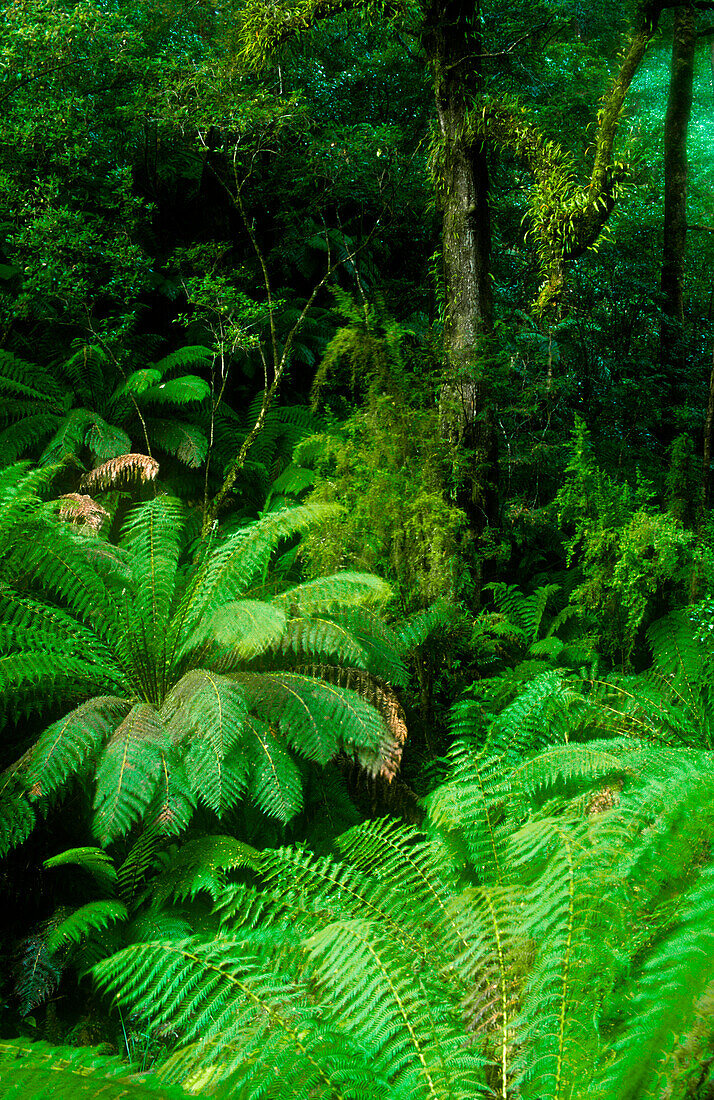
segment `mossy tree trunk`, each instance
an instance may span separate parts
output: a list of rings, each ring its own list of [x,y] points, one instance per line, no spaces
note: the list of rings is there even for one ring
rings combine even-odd
[[[692,109],[694,64],[696,40],[696,14],[693,4],[689,3],[675,9],[670,82],[664,132],[664,225],[661,281],[663,316],[661,326],[660,360],[671,400],[667,403],[674,416],[681,396],[686,353],[684,334],[684,267],[687,231],[687,133]],[[676,424],[665,425],[665,434],[676,431]]]
[[[433,77],[437,122],[440,132],[442,155],[436,171],[443,216],[442,243],[445,300],[444,341],[448,378],[441,393],[446,421],[470,459],[461,498],[475,534],[497,521],[498,509],[498,446],[487,380],[477,367],[481,340],[492,328],[493,310],[490,275],[491,231],[487,140],[474,140],[469,119],[474,99],[482,92],[480,10],[479,0],[434,0],[427,9],[421,39]]]

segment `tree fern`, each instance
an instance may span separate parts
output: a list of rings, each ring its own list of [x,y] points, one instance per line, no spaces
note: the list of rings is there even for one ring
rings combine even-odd
[[[14,460],[44,440],[41,462],[50,463],[72,456],[93,466],[131,451],[133,446],[143,450],[154,446],[195,467],[204,460],[209,442],[197,422],[181,419],[183,408],[189,410],[206,402],[211,390],[206,380],[195,374],[177,374],[188,367],[206,367],[211,361],[210,349],[199,346],[181,347],[156,363],[133,370],[98,346],[84,346],[50,370],[22,361],[5,351],[0,359],[0,391],[14,400],[6,406],[5,417],[9,422],[0,435],[5,462]]]
[[[217,542],[193,565],[182,563],[182,505],[172,497],[158,496],[128,513],[118,547],[97,558],[92,548],[97,543],[60,527],[34,546],[19,546],[14,559],[30,594],[0,593],[9,620],[0,632],[0,704],[17,717],[33,707],[74,703],[73,709],[43,732],[15,773],[9,840],[31,822],[18,799],[17,784],[25,784],[27,799],[45,804],[79,774],[95,777],[94,830],[103,845],[112,842],[143,820],[174,832],[187,823],[197,801],[220,816],[246,796],[284,823],[301,809],[304,767],[324,765],[340,751],[354,756],[373,771],[396,769],[405,733],[395,698],[373,678],[387,659],[396,678],[403,679],[403,665],[377,610],[390,593],[381,580],[351,572],[276,591],[270,576],[271,555],[282,539],[293,538],[325,510],[311,505],[272,513]],[[341,660],[359,666],[344,683],[338,679]],[[350,612],[360,615],[358,633],[350,628]]]

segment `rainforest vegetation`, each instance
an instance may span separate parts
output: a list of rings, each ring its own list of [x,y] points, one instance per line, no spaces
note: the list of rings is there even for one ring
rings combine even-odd
[[[0,30],[0,1098],[205,1097],[245,1100],[702,1100],[714,1097],[714,160],[714,1],[687,0],[5,0]]]

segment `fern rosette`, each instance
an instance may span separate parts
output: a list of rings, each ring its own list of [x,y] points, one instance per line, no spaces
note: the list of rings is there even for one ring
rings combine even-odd
[[[23,594],[8,587],[1,594],[4,656],[0,670],[0,691],[5,713],[13,719],[52,706],[76,705],[43,731],[23,758],[3,775],[3,849],[24,838],[32,827],[36,807],[54,801],[75,777],[95,781],[94,832],[107,845],[140,822],[158,823],[166,833],[180,832],[198,804],[220,815],[246,797],[282,823],[301,811],[304,772],[332,760],[341,750],[356,756],[371,772],[393,772],[405,731],[388,680],[398,683],[403,675],[396,639],[380,621],[378,609],[391,595],[385,583],[368,574],[342,573],[283,588],[271,575],[271,560],[277,545],[324,517],[325,507],[307,506],[278,510],[236,531],[188,565],[183,563],[184,508],[176,498],[159,496],[129,513],[117,548],[65,530],[31,551],[17,549],[23,568]]]

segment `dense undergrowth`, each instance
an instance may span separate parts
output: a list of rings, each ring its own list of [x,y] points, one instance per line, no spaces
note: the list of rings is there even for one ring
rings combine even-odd
[[[524,3],[495,4],[127,3],[122,0],[11,0],[0,20],[0,962],[0,1098],[185,1096],[341,1100],[703,1100],[714,1095],[714,540],[709,483],[714,418],[709,207],[711,98],[702,50],[710,31],[697,5]],[[690,17],[696,24],[688,247],[681,252],[681,304],[674,309],[654,241],[676,237],[663,205],[660,143],[670,59]],[[449,187],[466,163],[482,189],[461,223]],[[459,255],[484,276],[467,319],[455,283]]]

